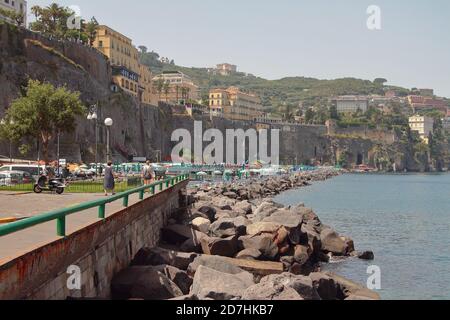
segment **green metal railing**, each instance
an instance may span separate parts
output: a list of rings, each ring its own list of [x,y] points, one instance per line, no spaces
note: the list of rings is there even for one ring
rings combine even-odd
[[[4,225],[0,225],[0,237],[33,227],[34,226],[51,221],[56,220],[57,235],[61,237],[66,237],[66,217],[75,213],[98,207],[98,219],[106,219],[106,205],[108,204],[122,199],[124,207],[128,207],[129,201],[129,197],[134,194],[139,194],[139,200],[143,200],[145,195],[146,191],[150,191],[151,195],[154,195],[159,187],[159,191],[163,191],[165,185],[166,188],[172,187],[181,182],[189,180],[189,175],[178,175],[180,176],[173,177],[127,191],[118,194],[104,199],[87,202],[72,207],[60,209],[51,212],[45,213],[22,220],[10,223]]]

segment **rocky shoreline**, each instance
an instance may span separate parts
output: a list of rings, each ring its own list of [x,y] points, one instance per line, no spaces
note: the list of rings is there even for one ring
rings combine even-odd
[[[185,300],[379,300],[379,294],[337,275],[327,272],[321,272],[320,265],[328,262],[334,257],[344,257],[357,256],[362,259],[373,259],[373,252],[357,253],[352,238],[340,235],[330,227],[322,224],[318,216],[310,209],[301,204],[291,207],[285,207],[272,201],[273,197],[287,190],[308,186],[314,181],[325,180],[340,174],[333,169],[323,169],[312,172],[301,173],[289,176],[245,180],[208,186],[198,186],[187,191],[185,209],[162,230],[162,244],[157,248],[146,248],[139,251],[129,267],[116,275],[112,282],[112,299]]]

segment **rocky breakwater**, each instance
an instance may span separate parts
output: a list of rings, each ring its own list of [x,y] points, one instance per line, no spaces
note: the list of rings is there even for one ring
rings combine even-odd
[[[380,299],[376,293],[337,275],[320,270],[320,263],[326,263],[335,256],[343,257],[358,256],[362,258],[373,257],[370,252],[356,253],[352,239],[340,235],[330,227],[322,224],[318,216],[310,209],[301,204],[291,207],[285,207],[274,202],[270,198],[284,191],[309,185],[312,181],[328,179],[338,174],[335,170],[322,170],[314,172],[282,177],[273,177],[262,180],[251,180],[196,188],[188,191],[187,198],[188,209],[171,222],[169,226],[163,229],[163,242],[159,248],[146,248],[137,253],[130,268],[122,271],[112,281],[112,298],[117,299],[166,299],[189,300],[202,299],[227,300],[231,299],[254,300],[325,300]]]

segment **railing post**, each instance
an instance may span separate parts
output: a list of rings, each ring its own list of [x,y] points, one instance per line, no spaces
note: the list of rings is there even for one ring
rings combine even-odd
[[[57,218],[57,235],[61,237],[65,237],[66,235],[66,218],[67,217],[63,216],[59,218]]]
[[[151,188],[151,194],[154,195],[155,194],[155,190],[156,188],[154,184]]]
[[[124,207],[128,207],[129,196],[127,195],[123,197],[123,205]]]
[[[145,190],[141,190],[139,193],[139,199],[142,200],[144,199],[144,196]]]
[[[163,185],[162,181],[159,185],[160,188],[159,188],[161,192],[163,189]]]
[[[166,183],[166,188],[169,188],[170,180],[167,180]]]
[[[106,210],[106,206],[107,205],[103,204],[98,207],[98,218],[101,219],[105,219],[106,215],[105,212],[106,212],[105,208]]]

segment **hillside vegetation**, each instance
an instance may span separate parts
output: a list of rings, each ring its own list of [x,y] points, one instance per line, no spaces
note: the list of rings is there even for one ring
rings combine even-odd
[[[224,76],[208,72],[208,68],[189,68],[176,65],[173,61],[170,63],[163,63],[159,61],[159,55],[155,52],[148,52],[141,49],[141,63],[150,67],[153,73],[158,74],[164,71],[180,71],[191,77],[200,87],[202,96],[206,95],[211,88],[237,86],[244,90],[253,92],[259,95],[262,99],[264,106],[277,108],[279,105],[290,104],[296,106],[301,102],[305,105],[310,106],[321,105],[325,104],[329,97],[337,95],[349,95],[354,94],[358,95],[375,94],[384,94],[384,91],[389,88],[394,88],[404,95],[408,94],[409,90],[403,88],[384,86],[383,82],[364,80],[353,78],[346,78],[331,80],[321,80],[313,78],[301,77],[289,77],[276,80],[269,80],[244,73],[239,72],[228,76]]]

